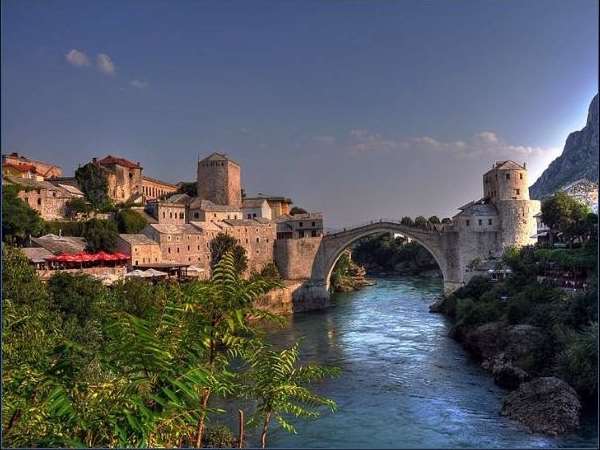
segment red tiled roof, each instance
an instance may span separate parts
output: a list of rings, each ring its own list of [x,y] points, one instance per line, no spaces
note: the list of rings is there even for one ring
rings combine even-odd
[[[126,159],[109,155],[104,158],[98,161],[99,164],[104,165],[110,165],[114,164],[129,168],[131,169],[136,168],[140,168],[139,163],[134,163]]]
[[[33,173],[37,173],[36,168],[34,165],[28,164],[21,164],[5,163],[4,162],[3,167],[10,167],[15,169],[21,172],[25,172],[30,171]]]

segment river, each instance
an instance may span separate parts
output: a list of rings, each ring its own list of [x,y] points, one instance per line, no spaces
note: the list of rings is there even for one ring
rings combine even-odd
[[[334,295],[331,309],[295,315],[285,329],[271,332],[271,340],[278,345],[290,345],[301,337],[303,359],[341,366],[343,373],[339,378],[320,383],[316,391],[337,401],[339,410],[334,414],[327,411],[316,421],[294,420],[299,434],[291,435],[275,427],[269,438],[268,447],[322,448],[327,447],[365,448],[482,447],[597,447],[597,435],[594,418],[588,417],[579,433],[556,438],[530,434],[519,425],[499,415],[504,391],[493,383],[492,378],[470,359],[460,345],[447,336],[450,324],[442,315],[429,313],[428,307],[441,292],[442,285],[439,279],[412,277],[377,279],[377,285],[357,292]]]

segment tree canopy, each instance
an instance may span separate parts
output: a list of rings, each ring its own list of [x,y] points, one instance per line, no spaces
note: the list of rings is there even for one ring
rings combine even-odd
[[[44,232],[44,222],[37,211],[33,210],[29,205],[18,197],[19,187],[14,185],[3,186],[2,200],[2,228],[3,240],[6,242],[12,242],[21,244],[25,243],[29,235],[38,236]]]
[[[562,233],[566,240],[571,242],[578,237],[583,237],[593,234],[594,225],[597,220],[586,205],[563,192],[559,192],[542,203],[542,220],[550,229],[552,237],[556,236],[559,232]]]
[[[210,241],[211,259],[211,267],[215,268],[222,258],[227,253],[231,253],[233,256],[235,267],[238,274],[241,274],[245,272],[248,266],[248,260],[245,249],[240,245],[239,241],[232,236],[224,233],[219,233]]]
[[[290,215],[296,215],[303,214],[307,214],[307,212],[305,209],[295,206],[293,207],[292,207],[290,211]]]
[[[87,250],[93,252],[103,251],[112,252],[116,249],[118,234],[117,227],[114,221],[97,219],[93,218],[84,223],[83,237],[85,238],[87,245]]]
[[[133,234],[138,233],[144,229],[147,224],[146,219],[140,214],[133,210],[129,209],[122,209],[117,213],[116,218],[118,229],[120,233]]]
[[[112,203],[108,195],[108,182],[105,174],[102,168],[98,165],[91,162],[79,167],[75,172],[75,177],[83,193],[94,209],[100,210],[109,207]]]

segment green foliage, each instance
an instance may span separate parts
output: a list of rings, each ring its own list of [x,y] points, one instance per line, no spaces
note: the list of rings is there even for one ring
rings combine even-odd
[[[4,185],[2,188],[2,233],[4,242],[13,243],[23,245],[27,240],[30,235],[36,237],[42,234],[44,227],[44,223],[37,211],[30,208],[29,205],[18,197],[19,187],[15,185]]]
[[[340,372],[339,368],[325,367],[314,364],[303,366],[298,364],[299,354],[299,343],[289,348],[279,351],[272,350],[269,346],[262,344],[252,348],[245,356],[251,368],[248,377],[250,381],[246,393],[247,397],[258,400],[255,414],[251,421],[251,425],[262,424],[261,441],[262,448],[266,447],[266,438],[271,420],[275,420],[281,428],[291,433],[296,433],[295,427],[289,421],[288,416],[312,419],[319,417],[320,413],[318,407],[323,406],[328,407],[333,413],[337,407],[334,401],[318,395],[309,390],[308,385],[313,382],[329,377],[337,376]]]
[[[197,183],[195,182],[182,182],[180,186],[177,191],[177,193],[184,193],[191,197],[197,197]]]
[[[415,218],[414,225],[415,226],[419,228],[427,228],[429,222],[428,221],[424,216],[418,216]]]
[[[401,222],[402,225],[409,226],[413,226],[414,224],[414,223],[411,217],[405,216],[406,217],[402,217]]]
[[[44,228],[45,228],[44,233],[51,233],[57,235],[72,236],[79,237],[83,236],[84,226],[85,228],[85,222],[77,221],[46,221]]]
[[[216,424],[208,427],[205,439],[203,443],[204,447],[211,448],[234,448],[234,440],[233,435],[231,431],[226,425],[220,424]]]
[[[82,198],[74,198],[69,200],[66,205],[67,215],[72,218],[76,217],[79,214],[86,216],[93,210],[90,204]]]
[[[87,275],[73,274],[65,272],[57,272],[48,280],[48,291],[53,303],[60,311],[65,318],[76,317],[81,324],[86,321],[92,316],[92,312],[96,303],[100,302],[106,293],[106,290],[101,282]]]
[[[535,259],[542,263],[554,263],[558,264],[560,268],[569,270],[570,269],[584,269],[591,270],[597,268],[597,258],[595,250],[592,246],[574,249],[549,249],[541,248],[535,250]]]
[[[295,206],[290,209],[290,215],[294,216],[300,214],[308,214],[308,212],[303,208],[297,207],[299,206]]]
[[[583,393],[586,398],[596,398],[598,390],[598,322],[594,322],[580,332],[572,332],[567,337],[564,351],[560,354],[559,363],[559,372],[561,376],[579,392]]]
[[[144,229],[147,224],[146,219],[140,214],[133,210],[129,209],[121,209],[116,216],[116,220],[118,228],[119,233],[131,234],[135,234],[140,232]]]
[[[589,216],[590,212],[587,206],[563,192],[558,192],[552,197],[546,200],[542,204],[542,221],[550,228],[553,235],[561,231],[569,242],[577,238],[584,238],[594,234],[594,218]]]
[[[108,182],[105,174],[102,168],[98,165],[91,162],[79,167],[75,172],[75,177],[80,187],[86,198],[94,209],[103,210],[111,206],[111,201],[108,195]]]
[[[277,282],[281,281],[281,276],[278,269],[277,265],[273,262],[269,262],[269,263],[265,265],[262,269],[260,273],[260,277],[264,279],[272,281]]]
[[[477,302],[470,298],[463,298],[458,300],[456,308],[456,313],[457,325],[461,326],[472,327],[499,320],[503,313],[503,305],[499,302]]]
[[[88,251],[95,252],[101,251],[113,252],[116,248],[118,236],[117,226],[113,221],[96,219],[94,218],[85,222],[83,230],[83,236],[85,239],[87,244],[86,248]]]
[[[455,293],[456,296],[460,298],[469,298],[467,297],[478,299],[487,291],[492,288],[492,283],[487,277],[483,276],[474,276],[469,280],[468,284],[458,289]]]
[[[440,224],[441,222],[439,218],[438,217],[434,215],[435,216],[431,216],[428,220],[429,223],[434,224]]]
[[[219,233],[210,241],[211,259],[211,267],[215,268],[224,255],[229,252],[232,253],[235,263],[235,267],[238,273],[242,274],[246,271],[248,263],[248,259],[246,254],[246,250],[240,245],[239,241],[232,236],[224,233]]]

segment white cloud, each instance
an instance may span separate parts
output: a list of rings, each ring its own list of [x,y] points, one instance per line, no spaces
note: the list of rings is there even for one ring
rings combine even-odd
[[[132,80],[130,83],[130,85],[139,89],[143,89],[147,87],[149,84],[148,82],[139,80],[135,79],[137,80]]]
[[[90,61],[88,56],[83,52],[75,49],[71,49],[65,56],[66,61],[70,64],[77,67],[88,66],[90,65]]]
[[[347,147],[353,154],[376,153],[386,153],[406,151],[428,151],[440,153],[459,159],[474,159],[478,158],[501,159],[514,159],[518,161],[547,159],[549,155],[556,155],[559,150],[554,148],[546,148],[523,145],[518,145],[506,142],[495,133],[490,131],[483,131],[475,134],[469,138],[456,141],[442,141],[430,136],[424,136],[395,139],[385,137],[380,134],[364,129],[354,129],[349,131],[346,141]]]
[[[111,76],[115,74],[116,69],[114,64],[111,58],[106,54],[101,53],[97,55],[96,61],[96,65],[99,70],[104,73]]]

